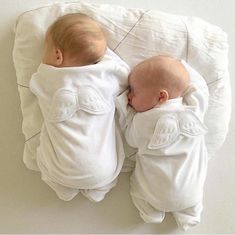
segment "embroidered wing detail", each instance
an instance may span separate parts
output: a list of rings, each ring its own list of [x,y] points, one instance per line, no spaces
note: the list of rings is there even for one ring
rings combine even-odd
[[[172,114],[166,114],[161,117],[158,121],[155,127],[154,133],[149,143],[148,148],[151,149],[157,149],[165,147],[173,143],[179,136],[179,135],[183,135],[187,137],[196,137],[201,135],[205,135],[207,132],[207,128],[200,120],[195,114],[195,113],[189,110],[185,111]]]
[[[80,90],[79,88],[78,97],[78,109],[80,109],[89,113],[99,115],[106,113],[107,113],[111,110],[111,106],[110,103],[107,102],[99,90],[91,86],[83,86]]]
[[[72,117],[78,110],[82,110],[88,113],[96,115],[100,115],[109,112],[112,106],[105,100],[103,96],[98,90],[91,86],[81,86],[77,92],[65,89],[61,89],[56,92],[53,98],[49,114],[48,120],[52,122],[61,122],[66,120]]]
[[[66,89],[59,89],[55,94],[52,100],[52,105],[51,103],[50,111],[48,116],[48,120],[52,122],[60,122],[64,121],[69,118],[72,117],[77,110],[77,95],[76,93]]]
[[[148,148],[151,149],[157,149],[165,147],[173,143],[179,135],[180,133],[178,124],[177,115],[175,114],[165,114],[158,120],[156,125],[155,128],[154,133],[149,143]]]
[[[178,117],[180,130],[182,135],[184,135],[188,137],[195,137],[201,135],[205,135],[207,132],[207,128],[200,120],[195,114],[195,113],[189,110],[186,111],[178,113]]]

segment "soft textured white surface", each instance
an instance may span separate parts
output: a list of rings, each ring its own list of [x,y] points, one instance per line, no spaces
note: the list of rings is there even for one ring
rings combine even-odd
[[[103,203],[94,205],[90,203],[81,197],[67,204],[57,200],[53,193],[41,182],[39,177],[25,168],[22,162],[23,146],[24,139],[22,135],[21,126],[22,118],[17,90],[15,74],[11,55],[14,36],[12,28],[17,16],[22,12],[57,1],[41,0],[24,1],[20,0],[4,1],[1,8],[0,27],[1,53],[0,64],[0,103],[2,108],[0,125],[1,133],[0,139],[1,169],[0,173],[1,191],[0,197],[1,209],[0,215],[1,221],[0,232],[5,233],[173,233],[179,233],[170,215],[162,225],[149,225],[142,222],[130,201],[128,190],[128,174],[123,174],[118,185]],[[234,187],[235,181],[235,166],[234,151],[235,141],[234,137],[235,131],[235,123],[232,117],[226,142],[215,158],[210,162],[209,173],[206,184],[205,205],[202,223],[189,233],[235,233],[234,219],[235,215],[235,192]],[[153,1],[147,0],[131,1],[97,1],[93,0],[92,3],[109,3],[141,8],[162,10],[166,12],[186,15],[199,16],[222,27],[228,34],[229,45],[230,71],[231,77],[235,77],[235,67],[233,63],[235,56],[235,26],[233,13],[235,5],[233,0],[220,1],[202,0],[178,0],[173,2],[169,0],[159,0]],[[232,90],[235,90],[235,84],[232,78]],[[234,116],[234,107],[231,114]]]

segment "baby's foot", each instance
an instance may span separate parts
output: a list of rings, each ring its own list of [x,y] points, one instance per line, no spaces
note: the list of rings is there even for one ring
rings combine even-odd
[[[81,193],[91,201],[94,202],[99,202],[103,200],[107,192],[107,191],[100,190],[96,190],[84,189],[85,190],[81,190]]]

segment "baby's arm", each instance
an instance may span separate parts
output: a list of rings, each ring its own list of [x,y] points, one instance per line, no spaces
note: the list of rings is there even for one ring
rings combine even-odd
[[[186,105],[194,107],[194,109],[196,113],[201,120],[203,120],[203,119],[208,107],[208,103],[209,95],[208,88],[206,83],[202,76],[185,62],[182,62],[187,70],[189,74],[190,78],[190,83],[189,87],[185,92],[183,96],[184,101]]]
[[[107,60],[113,61],[112,62],[113,65],[114,63],[115,68],[113,72],[113,76],[114,75],[116,80],[117,86],[116,96],[120,95],[127,87],[128,85],[128,75],[130,72],[130,68],[128,64],[123,60],[114,52],[108,48],[107,47],[107,52],[105,56]]]
[[[135,130],[134,124],[133,120],[136,112],[128,105],[128,101],[127,96],[128,91],[126,90],[119,96],[117,98],[115,104],[116,102],[116,108],[121,129],[123,132],[125,136],[127,143],[131,146],[135,148],[137,148]]]

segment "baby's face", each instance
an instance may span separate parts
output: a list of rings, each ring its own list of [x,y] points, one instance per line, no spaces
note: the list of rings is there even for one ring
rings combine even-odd
[[[157,105],[161,105],[169,99],[180,97],[185,90],[188,86],[189,76],[187,72],[181,63],[177,60],[171,57],[165,56],[155,56],[146,60],[134,67],[132,71],[129,76],[129,88],[128,99],[129,105],[133,107],[137,112],[142,112],[151,109]]]
[[[153,108],[158,102],[155,91],[151,86],[152,85],[144,83],[144,79],[139,77],[143,75],[141,74],[131,73],[129,76],[129,91],[127,97],[128,95],[128,104],[134,109],[138,112],[143,112]]]

